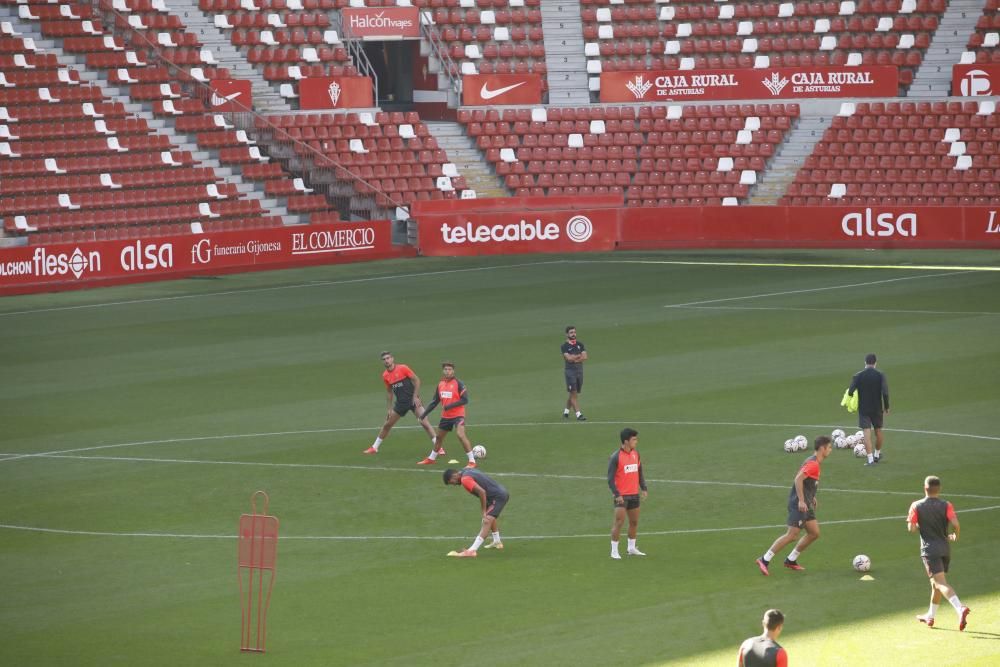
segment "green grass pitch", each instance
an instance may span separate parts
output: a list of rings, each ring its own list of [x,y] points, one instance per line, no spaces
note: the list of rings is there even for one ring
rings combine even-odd
[[[763,610],[779,606],[788,616],[782,641],[794,665],[1000,665],[1000,281],[995,252],[798,252],[655,253],[388,261],[0,299],[0,616],[2,665],[732,665],[740,641],[757,633]],[[379,352],[387,348],[421,376],[428,401],[442,360],[453,360],[470,393],[468,434],[490,452],[482,467],[513,494],[501,521],[506,550],[465,561],[444,556],[469,544],[478,527],[477,500],[441,482],[442,463],[429,470],[414,465],[430,449],[427,437],[407,417],[375,458],[362,456],[386,413]],[[891,389],[884,464],[867,469],[847,451],[835,451],[824,465],[819,494],[822,537],[800,558],[807,571],[759,575],[753,561],[782,530],[788,487],[804,455],[782,452],[785,438],[858,429],[838,400],[868,351],[877,352]],[[959,634],[954,611],[944,603],[933,631],[914,621],[927,607],[928,586],[903,517],[927,474],[939,474],[963,524],[949,579],[972,610],[968,631]],[[257,489],[267,491],[282,534],[265,655],[240,654],[236,524]],[[639,545],[649,556],[614,562],[607,555],[612,506],[604,475],[621,427],[637,427],[650,494],[642,509]],[[589,352],[582,403],[588,422],[564,422],[560,344],[565,325],[574,324]],[[860,581],[850,562],[858,552],[872,557],[874,581]],[[463,458],[453,435],[445,458]]]

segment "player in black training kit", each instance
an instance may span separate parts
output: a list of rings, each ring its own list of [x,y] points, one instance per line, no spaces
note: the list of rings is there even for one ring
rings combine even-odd
[[[852,396],[856,390],[859,394],[858,408],[859,426],[864,432],[867,455],[867,465],[872,465],[880,461],[883,438],[882,430],[883,424],[883,415],[889,413],[889,396],[886,375],[876,369],[877,359],[875,354],[871,353],[865,356],[865,368],[854,375],[847,393]],[[875,438],[873,451],[873,430]]]
[[[566,332],[567,340],[561,345],[561,350],[565,363],[565,383],[569,394],[563,414],[563,419],[569,419],[570,409],[574,409],[577,421],[586,421],[586,418],[579,409],[578,396],[582,390],[583,380],[583,363],[588,357],[584,344],[576,339],[576,330],[574,326],[566,326]]]

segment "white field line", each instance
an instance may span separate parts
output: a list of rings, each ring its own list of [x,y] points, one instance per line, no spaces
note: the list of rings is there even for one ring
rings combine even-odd
[[[683,308],[695,310],[721,310],[744,311],[774,311],[864,314],[871,315],[873,309],[827,308],[785,307],[741,306],[709,306],[673,306],[677,308]],[[980,311],[945,311],[923,310],[888,309],[879,308],[876,312],[880,315],[890,314],[940,315],[945,316],[998,316],[1000,312]]]
[[[948,273],[926,274],[857,283],[845,284],[795,290],[713,299],[676,304],[666,304],[663,308],[680,308],[732,301],[764,298],[779,296],[858,288],[889,283],[966,274],[966,271],[953,271]]]
[[[397,274],[349,279],[325,281],[311,281],[298,284],[232,290],[151,298],[65,306],[6,312],[0,312],[0,317],[101,308],[204,298],[209,297],[226,296],[295,289],[354,284],[411,278],[430,277],[458,273],[475,272],[564,263],[561,259],[545,261],[445,270]]]
[[[124,457],[93,455],[52,454],[40,458],[106,461],[129,463],[151,463],[193,465],[212,465],[314,470],[345,470],[379,472],[394,472],[424,474],[433,473],[441,469],[410,468],[339,464],[305,463],[288,463],[148,457]],[[724,486],[763,489],[778,489],[785,490],[791,487],[787,484],[775,484],[705,480],[667,479],[647,478],[647,483],[678,484],[709,486]],[[518,477],[525,478],[594,481],[606,481],[606,476],[515,472],[491,472],[496,477]],[[903,491],[828,488],[823,487],[824,492],[879,495],[896,495],[913,496],[915,492]],[[1000,500],[1000,496],[972,494],[948,493],[949,497],[957,497],[993,500]]]
[[[79,536],[164,538],[185,539],[237,539],[238,535],[228,534],[198,534],[143,532],[118,532],[60,529],[0,523],[0,529],[40,533]],[[455,536],[431,535],[390,535],[327,536],[317,535],[281,535],[278,540],[323,541],[376,541],[383,540],[434,541],[451,540],[460,541],[469,539],[467,535]],[[643,536],[659,536],[734,532],[781,529],[786,527],[780,524],[709,528],[677,529],[658,531],[643,531]],[[505,540],[587,539],[606,538],[607,532],[594,534],[542,535],[505,536]],[[821,525],[853,524],[906,519],[902,515],[834,520],[824,520]],[[960,510],[959,514],[989,511],[1000,509],[1000,505]]]
[[[791,268],[812,268],[884,270],[916,270],[972,272],[1000,272],[1000,266],[919,265],[915,264],[874,264],[790,262],[711,261],[705,260],[670,260],[608,259],[604,260],[568,259],[564,263],[575,264],[621,264],[732,267]]]
[[[176,444],[217,440],[226,440],[349,432],[376,431],[374,426],[355,426],[299,430],[201,436],[144,440],[33,453],[21,453],[11,452],[0,455],[0,462],[49,457],[62,454],[74,454],[82,452],[151,445]],[[573,426],[579,428],[621,424],[667,426],[698,426],[715,427],[720,426],[774,428],[835,429],[843,425],[738,422],[716,421],[631,421],[626,419],[611,421],[591,420]],[[973,439],[1000,442],[1000,436],[994,436],[899,428],[885,428],[884,431]],[[484,428],[516,428],[550,426],[565,426],[564,422],[518,422],[514,423],[483,423],[476,426]],[[397,425],[393,429],[414,430],[422,427],[410,425]]]

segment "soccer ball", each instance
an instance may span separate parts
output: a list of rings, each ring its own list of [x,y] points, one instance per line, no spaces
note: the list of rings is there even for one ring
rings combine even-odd
[[[852,563],[854,569],[859,572],[868,572],[871,568],[871,559],[866,555],[860,554],[855,556]]]
[[[831,435],[831,439],[836,442],[837,438],[842,438],[846,437],[846,433],[841,429],[835,429]]]
[[[859,440],[857,441],[863,441],[865,434],[863,430],[860,430],[855,433],[855,437]]]
[[[476,459],[482,459],[486,457],[487,453],[486,447],[480,444],[473,447],[472,452]]]
[[[853,435],[848,435],[850,436],[846,436],[845,441],[847,447],[854,447],[858,442],[857,437]]]
[[[796,443],[794,439],[789,439],[784,442],[784,451],[790,453],[796,451],[797,447]]]
[[[835,438],[834,443],[837,449],[844,449],[848,447],[847,438],[842,435]]]
[[[867,458],[867,451],[864,442],[859,442],[854,445],[853,451],[855,456],[859,458]]]
[[[796,446],[798,450],[805,450],[808,446],[808,442],[807,438],[803,435],[797,435],[794,440],[795,440]]]

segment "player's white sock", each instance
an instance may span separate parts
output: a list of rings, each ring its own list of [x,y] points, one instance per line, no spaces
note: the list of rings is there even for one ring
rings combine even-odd
[[[468,460],[471,464],[475,462],[475,458],[474,454],[470,451],[468,452],[467,453]]]
[[[632,551],[636,549],[636,539],[632,538],[628,538],[627,542],[628,544],[628,550]]]
[[[868,454],[867,459],[869,464],[874,462],[874,458],[873,454]]]
[[[959,615],[961,615],[961,611],[963,606],[957,594],[947,599],[951,604]]]
[[[576,410],[576,417],[580,417],[582,414],[582,412],[578,410],[577,412]]]
[[[383,441],[384,440],[380,437],[376,437],[376,438],[372,446],[374,449],[378,450]]]
[[[873,455],[875,460],[878,460],[880,457],[880,450],[875,450]]]
[[[491,534],[493,542],[497,544],[501,542],[501,539],[499,531],[495,531],[491,533]]]
[[[483,538],[477,535],[473,543],[469,548],[470,551],[477,551],[484,541]]]
[[[571,411],[567,408],[563,411],[564,416],[568,416],[570,412]]]
[[[611,543],[611,556],[619,556],[619,542],[612,540]]]
[[[800,553],[797,549],[793,549],[791,553],[789,554],[788,559],[788,560],[792,561],[796,561]]]
[[[932,618],[936,617],[936,612],[939,604],[930,603],[927,615],[927,617]]]
[[[432,449],[428,457],[431,461],[436,460],[438,453],[436,449]]]
[[[767,550],[763,556],[763,560],[767,562],[769,562],[774,558],[775,554],[771,549]]]
[[[432,436],[432,443],[435,449],[437,448],[437,438],[436,436]]]

